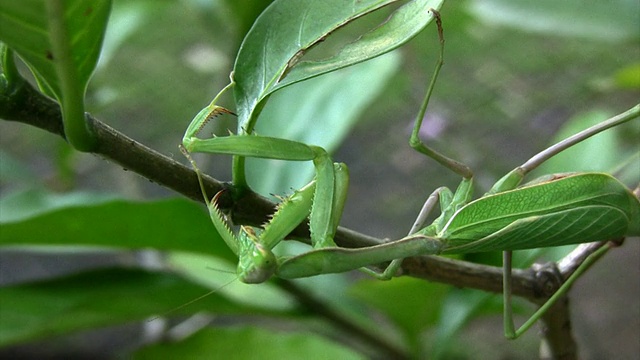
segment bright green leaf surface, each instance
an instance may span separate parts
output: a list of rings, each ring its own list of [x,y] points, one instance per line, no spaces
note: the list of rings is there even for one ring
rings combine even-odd
[[[151,318],[167,312],[204,293],[208,290],[188,282],[172,274],[149,273],[141,270],[108,269],[88,272],[57,279],[7,287],[0,289],[0,346],[4,346],[81,330]],[[262,310],[238,305],[225,299],[221,294],[215,293],[197,302],[176,310],[172,315],[193,314],[202,311],[212,311],[218,313],[230,313],[261,312]]]
[[[558,179],[484,197],[466,205],[449,221],[441,236],[447,239],[448,247],[443,253],[528,249],[549,246],[567,245],[612,238],[629,234],[633,235],[635,230],[629,226],[630,219],[640,213],[640,207],[637,200],[626,187],[607,174],[573,174]],[[483,241],[470,242],[481,238]]]
[[[347,44],[334,56],[318,61],[301,61],[294,66],[276,86],[274,90],[309,78],[367,60],[401,46],[420,32],[434,19],[434,15],[428,11],[432,8],[439,9],[443,1],[412,1],[401,7],[379,26],[363,35],[354,42]]]
[[[303,359],[307,360],[318,359],[363,359],[363,356],[350,350],[345,347],[310,333],[290,333],[278,332],[252,327],[253,328],[245,327],[241,328],[211,329],[203,330],[181,342],[155,345],[139,351],[134,355],[133,359],[209,359],[218,357],[230,360],[277,359],[281,360],[292,359]]]
[[[245,38],[238,54],[234,68],[236,85],[234,91],[239,119],[238,131],[251,131],[264,99],[278,88],[286,84],[279,81],[291,69],[295,69],[295,65],[307,50],[323,40],[334,31],[350,22],[395,1],[372,0],[353,2],[351,7],[344,6],[344,2],[339,0],[321,1],[306,0],[302,1],[281,0],[275,2],[263,12]],[[344,51],[326,61],[322,66],[316,67],[312,64],[307,64],[297,73],[292,73],[292,80],[288,84],[339,69],[374,57],[399,47],[425,27],[434,18],[425,11],[430,7],[438,9],[443,1],[417,1],[423,10],[406,11],[400,15],[408,18],[389,22],[383,29],[388,32],[383,35],[380,27],[369,33],[358,41],[347,46]],[[289,14],[303,14],[300,16],[293,16]]]

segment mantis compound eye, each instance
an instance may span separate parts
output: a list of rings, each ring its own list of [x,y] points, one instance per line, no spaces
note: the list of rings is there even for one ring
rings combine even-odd
[[[250,256],[247,256],[245,261],[238,264],[238,274],[241,281],[248,284],[261,283],[267,280],[275,273],[277,266],[277,261],[275,255],[268,249],[255,242],[255,246],[252,250]]]

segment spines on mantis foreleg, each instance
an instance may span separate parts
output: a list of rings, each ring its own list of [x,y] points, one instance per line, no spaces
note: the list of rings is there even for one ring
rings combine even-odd
[[[227,114],[236,115],[233,112],[223,107],[214,105],[203,108],[198,114],[197,114],[189,125],[187,129],[183,138],[183,145],[189,152],[193,152],[193,142],[198,133],[203,129],[206,124],[214,118],[222,114]]]
[[[239,246],[235,236],[231,230],[225,216],[220,209],[217,204],[219,198],[225,190],[221,190],[214,195],[210,202],[206,198],[207,205],[211,220],[214,225],[216,229],[227,245],[234,253],[238,256],[240,252]]]
[[[191,121],[183,137],[183,145],[189,152],[193,151],[191,144],[191,140],[196,137],[196,136],[206,123],[219,114],[226,113],[235,115],[234,113],[221,106],[216,105],[220,97],[229,89],[234,86],[233,76],[230,77],[231,82],[220,91],[214,98],[211,103],[201,110],[198,113]]]
[[[274,273],[277,266],[277,261],[270,249],[260,242],[252,228],[243,226],[240,227],[240,232],[237,237],[233,233],[230,229],[229,225],[217,204],[219,198],[223,191],[221,191],[216,194],[208,205],[210,216],[212,221],[218,232],[230,249],[237,255],[239,260],[237,268],[238,279],[245,283],[261,283],[269,279]]]
[[[315,180],[299,190],[295,190],[293,194],[285,198],[277,207],[276,212],[272,215],[271,220],[264,226],[264,230],[262,234],[262,242],[266,248],[271,249],[301,223],[308,217],[313,199],[313,194],[315,190]]]
[[[204,126],[210,121],[215,118],[223,114],[228,114],[236,116],[237,115],[233,112],[223,107],[219,106],[215,106],[205,117],[202,122],[196,133],[199,133]]]

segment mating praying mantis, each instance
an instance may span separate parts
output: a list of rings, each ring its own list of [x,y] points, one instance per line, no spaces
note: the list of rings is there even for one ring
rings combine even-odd
[[[233,81],[218,94],[191,122],[184,136],[181,149],[196,171],[212,222],[228,246],[239,258],[237,270],[238,280],[247,283],[261,283],[273,276],[289,279],[360,269],[380,279],[389,279],[396,275],[403,258],[420,255],[455,254],[489,251],[504,251],[504,305],[505,335],[509,338],[516,338],[526,331],[559,297],[566,293],[572,284],[604,251],[599,251],[591,255],[546,303],[516,331],[512,318],[510,293],[511,285],[511,251],[515,250],[583,243],[640,234],[640,203],[627,187],[611,176],[603,173],[573,173],[549,175],[519,187],[526,175],[548,159],[568,148],[596,134],[640,116],[640,104],[625,112],[549,147],[503,177],[482,197],[472,201],[473,173],[468,167],[433,150],[419,139],[418,134],[437,78],[443,63],[444,43],[439,13],[432,9],[430,13],[436,20],[440,42],[439,59],[413,128],[410,143],[413,148],[464,178],[455,192],[441,186],[429,196],[408,235],[401,239],[366,248],[350,249],[337,247],[333,240],[342,212],[347,192],[348,172],[345,164],[333,163],[326,151],[320,147],[278,138],[253,135],[250,129],[240,129],[237,135],[201,139],[196,136],[206,122],[219,114],[232,112],[216,105],[219,96],[234,85]],[[196,152],[228,154],[240,159],[250,157],[296,161],[312,161],[315,167],[315,179],[283,200],[269,222],[261,230],[242,226],[237,237],[230,229],[226,218],[216,206],[221,193],[215,194],[211,200],[206,193],[198,167],[189,154]],[[297,256],[277,258],[271,250],[308,217],[313,249]],[[427,217],[439,202],[441,214],[432,224],[425,226]],[[390,261],[390,265],[381,274],[365,267]]]

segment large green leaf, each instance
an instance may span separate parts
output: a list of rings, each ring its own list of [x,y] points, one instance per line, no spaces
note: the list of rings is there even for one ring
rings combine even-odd
[[[90,77],[97,63],[111,5],[111,0],[102,0],[89,2],[81,0],[36,0],[14,1],[0,1],[0,40],[16,51],[27,64],[33,73],[43,92],[56,98],[62,106],[66,136],[75,147],[85,151],[92,147],[92,140],[88,133],[84,119],[84,94]]]
[[[443,1],[415,0],[401,7],[383,24],[361,36],[358,40],[347,45],[335,55],[323,60],[310,62],[300,60],[309,49],[326,39],[334,31],[359,18],[396,1],[388,0],[368,0],[353,2],[348,6],[341,0],[316,1],[312,0],[281,0],[273,2],[258,18],[244,40],[239,51],[234,68],[234,77],[236,84],[234,92],[239,119],[238,132],[251,131],[265,99],[276,90],[293,83],[358,63],[375,57],[399,47],[418,33],[433,20],[433,15],[427,11],[431,8],[439,9]]]
[[[217,233],[204,209],[194,202],[183,199],[173,199],[148,202],[129,201],[87,194],[50,195],[38,192],[26,192],[2,199],[0,207],[0,223],[2,227],[0,246],[19,245],[51,245],[94,246],[131,249],[150,248],[165,250],[176,250],[217,255],[235,262],[235,257],[224,243]]]
[[[252,327],[235,327],[223,329],[206,329],[197,333],[181,342],[154,345],[141,350],[134,354],[134,359],[210,359],[219,356],[229,360],[276,359],[284,360],[289,359],[363,359],[364,356],[336,343],[310,333],[290,333],[273,331]]]
[[[193,314],[204,311],[219,313],[265,313],[263,309],[246,306],[228,300],[219,293],[214,293],[198,301],[181,308],[176,308],[188,301],[202,295],[208,289],[193,284],[175,275],[164,273],[154,273],[133,269],[106,269],[78,274],[56,279],[5,287],[0,290],[0,347],[69,333],[81,330],[153,318],[173,309],[172,316]]]

